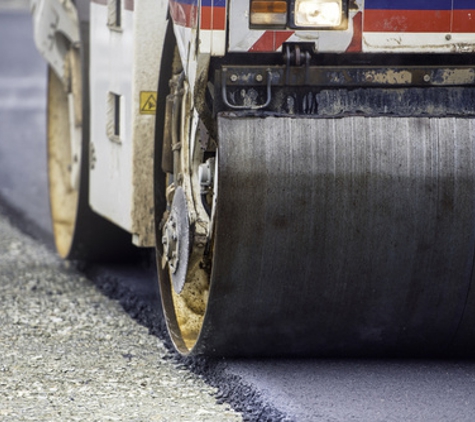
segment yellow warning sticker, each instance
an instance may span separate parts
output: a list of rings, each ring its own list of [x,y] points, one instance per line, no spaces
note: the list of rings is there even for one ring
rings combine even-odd
[[[148,114],[152,115],[156,114],[157,102],[157,94],[156,92],[148,91],[141,91],[140,94],[140,114]]]

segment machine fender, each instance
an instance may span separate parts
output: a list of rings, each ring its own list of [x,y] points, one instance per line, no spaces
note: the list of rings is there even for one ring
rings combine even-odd
[[[69,44],[79,44],[80,40],[79,22],[77,10],[75,4],[70,0],[32,0],[31,4],[34,26],[34,36],[35,42],[40,53],[49,64],[61,80],[66,84],[65,78],[67,77],[65,69],[65,62]]]

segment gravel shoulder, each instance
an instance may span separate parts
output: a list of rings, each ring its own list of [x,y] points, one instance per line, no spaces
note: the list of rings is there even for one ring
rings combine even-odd
[[[0,421],[72,421],[76,420],[107,421],[239,421],[242,417],[224,405],[216,404],[215,391],[196,375],[178,367],[161,341],[131,319],[117,302],[104,297],[92,283],[42,245],[18,231],[0,213],[0,298],[3,310],[0,314]]]

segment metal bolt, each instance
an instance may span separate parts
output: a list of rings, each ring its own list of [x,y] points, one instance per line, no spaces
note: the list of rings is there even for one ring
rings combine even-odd
[[[424,81],[426,82],[430,82],[431,78],[432,77],[428,74],[425,74],[423,78]]]
[[[230,76],[230,80],[233,82],[237,82],[238,78],[239,77],[235,74],[233,74]]]
[[[446,40],[449,41],[453,38],[452,37],[451,34],[447,34],[445,37]]]
[[[257,82],[262,82],[263,80],[263,76],[261,74],[257,74],[255,78]]]

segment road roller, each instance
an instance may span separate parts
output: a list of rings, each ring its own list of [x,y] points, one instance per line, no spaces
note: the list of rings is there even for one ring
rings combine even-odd
[[[475,2],[468,0],[30,0],[36,46],[48,64],[47,132],[50,203],[56,246],[62,258],[92,261],[128,258],[139,248],[155,248],[164,319],[175,348],[183,355],[259,357],[412,356],[473,356],[475,351],[475,290],[473,286],[475,241]]]

